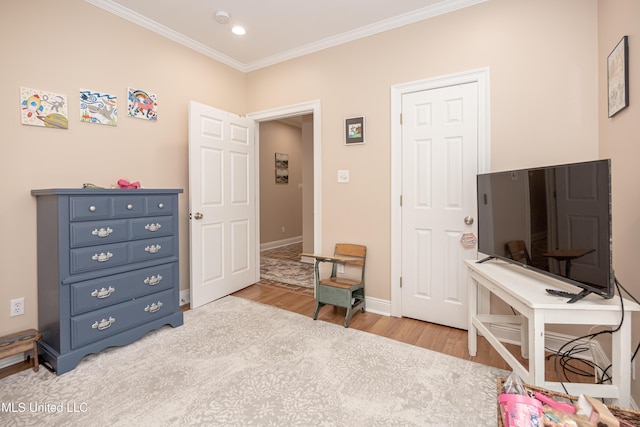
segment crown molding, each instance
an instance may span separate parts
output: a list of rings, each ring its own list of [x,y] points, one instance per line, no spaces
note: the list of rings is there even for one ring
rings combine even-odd
[[[193,50],[231,67],[246,73],[299,57],[343,44],[393,29],[475,5],[490,0],[446,0],[437,4],[420,9],[331,37],[312,43],[275,55],[246,64],[236,60],[144,16],[109,0],[84,0],[91,4]]]
[[[129,21],[173,41],[229,66],[244,72],[246,72],[246,65],[205,45],[154,21],[136,12],[117,4],[110,0],[85,0],[85,1],[106,11]]]
[[[468,7],[485,2],[490,0],[447,0],[440,3],[410,12],[385,20],[312,43],[261,60],[255,61],[246,65],[246,72],[254,71],[272,65],[353,41],[407,25]]]

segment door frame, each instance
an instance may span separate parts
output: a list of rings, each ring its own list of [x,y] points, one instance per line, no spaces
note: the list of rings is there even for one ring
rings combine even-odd
[[[478,86],[478,173],[488,172],[490,164],[490,102],[489,95],[490,69],[488,67],[395,85],[391,86],[391,281],[391,316],[402,317],[402,297],[400,283],[402,271],[402,212],[401,207],[402,185],[402,127],[401,123],[402,103],[402,98],[404,94],[435,89],[462,84],[475,82]],[[489,296],[486,291],[478,296],[479,305],[489,309]]]
[[[248,117],[254,120],[256,124],[255,135],[255,153],[256,204],[256,233],[255,237],[256,259],[260,260],[260,200],[259,183],[260,179],[259,160],[260,145],[259,126],[260,122],[282,119],[290,117],[308,114],[313,114],[313,157],[314,179],[313,191],[314,206],[313,210],[314,232],[314,253],[320,253],[322,246],[322,196],[321,189],[322,165],[321,148],[322,144],[321,135],[321,106],[320,99],[308,102],[275,108],[247,114]],[[256,282],[260,281],[260,269],[258,268],[256,274]]]

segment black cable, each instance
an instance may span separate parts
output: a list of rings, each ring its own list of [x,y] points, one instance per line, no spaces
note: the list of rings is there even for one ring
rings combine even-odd
[[[569,394],[561,377],[558,371],[558,357],[562,360],[565,358],[571,358],[573,353],[575,352],[578,345],[575,346],[563,353],[562,351],[564,348],[577,341],[586,339],[590,341],[597,336],[605,334],[612,334],[620,330],[624,321],[624,301],[620,290],[621,286],[616,278],[614,276],[614,282],[618,290],[620,300],[621,314],[621,318],[619,323],[614,329],[601,331],[574,338],[566,343],[557,350],[556,355],[558,356],[554,360],[554,371],[559,382],[566,394]],[[603,379],[605,373],[610,367],[609,365],[603,372]],[[568,379],[566,374],[564,378]],[[609,380],[611,378],[607,376]]]

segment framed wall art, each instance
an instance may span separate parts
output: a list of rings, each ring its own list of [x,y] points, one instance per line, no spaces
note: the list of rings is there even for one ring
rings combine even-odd
[[[288,184],[289,178],[289,173],[288,168],[289,162],[289,158],[288,154],[282,153],[275,153],[275,160],[276,184]]]
[[[365,144],[365,122],[364,117],[345,118],[345,145]]]
[[[628,69],[628,36],[624,36],[609,55],[607,59],[608,107],[608,117],[612,117],[623,109],[629,105],[629,92]]]
[[[61,129],[68,129],[67,95],[42,90],[20,87],[21,124]]]

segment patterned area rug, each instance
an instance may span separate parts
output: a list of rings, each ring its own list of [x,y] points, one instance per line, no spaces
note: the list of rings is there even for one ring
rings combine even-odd
[[[261,255],[260,278],[268,280],[313,289],[315,281],[314,276],[314,268],[312,264],[304,263],[299,261],[302,245],[303,244],[300,243],[263,251],[262,250]]]
[[[6,426],[108,426],[184,426],[197,425],[220,426],[347,426],[496,426],[497,377],[509,374],[505,371],[325,322],[251,301],[229,296],[185,313],[185,324],[177,329],[166,327],[150,333],[135,343],[88,356],[72,371],[57,377],[42,367],[38,373],[28,370],[0,380],[1,425]]]

